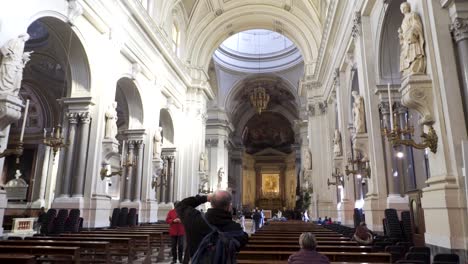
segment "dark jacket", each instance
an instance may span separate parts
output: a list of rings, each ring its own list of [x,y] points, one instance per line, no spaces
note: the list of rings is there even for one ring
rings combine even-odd
[[[188,246],[191,258],[195,254],[201,241],[211,230],[202,218],[201,214],[195,207],[207,202],[207,196],[202,196],[199,195],[186,198],[177,204],[176,210],[185,228],[187,245]],[[205,214],[205,217],[209,223],[217,227],[221,232],[235,231],[242,230],[242,227],[237,223],[233,221],[231,213],[221,209],[209,208]],[[240,243],[240,247],[242,247],[248,242],[248,235],[244,232],[242,236],[235,237]],[[236,250],[240,251],[240,248]]]
[[[302,249],[297,252],[291,255],[288,260],[288,264],[307,264],[311,263],[318,264],[328,264],[330,263],[327,257],[321,254],[314,250],[308,250]]]

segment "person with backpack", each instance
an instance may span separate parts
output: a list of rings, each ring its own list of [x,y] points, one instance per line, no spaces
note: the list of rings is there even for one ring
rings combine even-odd
[[[186,198],[177,204],[176,210],[185,228],[186,234],[186,241],[192,264],[207,263],[214,263],[212,264],[222,263],[231,264],[236,263],[236,253],[248,242],[248,234],[244,232],[241,226],[232,220],[232,197],[230,193],[221,189],[212,194],[204,195],[198,195]],[[195,208],[209,201],[212,207],[203,215]]]
[[[182,263],[182,259],[184,251],[183,252],[184,244],[184,239],[185,231],[180,218],[179,218],[175,209],[173,209],[168,212],[166,219],[166,222],[170,225],[169,232],[171,239],[171,243],[172,263],[177,263],[177,258],[179,261],[179,263]],[[173,204],[176,208],[178,202],[177,201]]]

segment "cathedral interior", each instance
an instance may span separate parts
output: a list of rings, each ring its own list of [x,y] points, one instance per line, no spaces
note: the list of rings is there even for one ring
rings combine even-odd
[[[29,0],[3,2],[0,14],[0,235],[13,218],[36,214],[42,208],[80,208],[84,228],[107,227],[114,208],[136,208],[139,223],[153,223],[165,219],[174,202],[199,193],[207,194],[219,189],[228,190],[233,196],[233,207],[247,212],[257,207],[267,210],[308,210],[311,219],[328,216],[346,226],[353,226],[356,209],[362,211],[370,231],[384,232],[385,209],[410,212],[413,239],[437,252],[453,252],[468,262],[468,129],[468,4],[462,0],[168,0],[44,0],[39,4]]]

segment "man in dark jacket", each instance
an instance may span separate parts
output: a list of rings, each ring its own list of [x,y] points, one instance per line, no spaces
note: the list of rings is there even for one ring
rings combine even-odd
[[[242,227],[237,223],[233,221],[231,212],[232,208],[232,197],[230,193],[226,191],[216,191],[215,193],[204,196],[199,195],[186,198],[177,204],[176,210],[185,228],[187,245],[191,258],[197,250],[199,245],[204,237],[211,232],[210,227],[206,224],[199,211],[194,208],[206,202],[210,202],[212,207],[205,212],[205,217],[208,222],[218,228],[221,232],[225,232],[242,230]],[[248,242],[248,235],[244,232],[242,236],[233,237],[239,241],[241,248]],[[237,249],[239,252],[240,248]]]

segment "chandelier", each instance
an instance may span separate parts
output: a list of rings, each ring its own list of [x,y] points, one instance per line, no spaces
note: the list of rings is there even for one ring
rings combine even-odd
[[[267,93],[265,88],[259,86],[255,88],[254,88],[251,94],[250,95],[250,101],[252,105],[256,110],[258,114],[260,114],[266,109],[270,99],[270,97]]]

